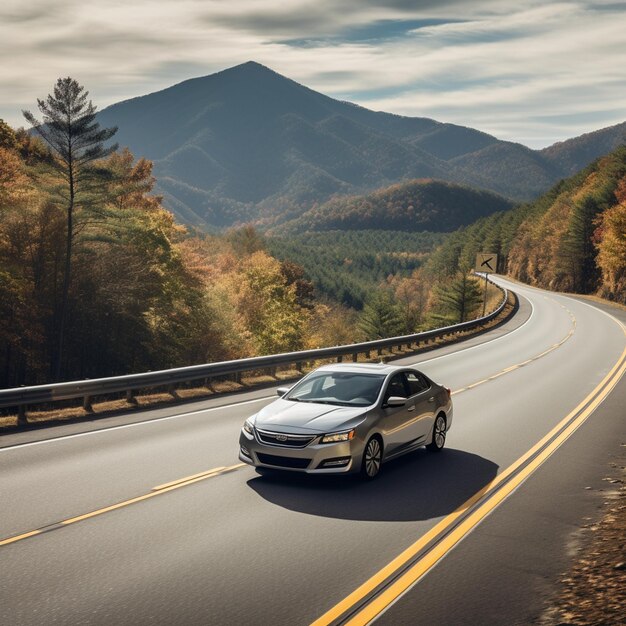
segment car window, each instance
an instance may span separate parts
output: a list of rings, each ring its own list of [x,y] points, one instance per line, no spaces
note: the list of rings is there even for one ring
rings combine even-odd
[[[430,386],[424,377],[419,374],[415,372],[406,372],[406,380],[409,386],[411,396],[415,395],[429,388]]]
[[[387,388],[385,398],[387,399],[392,396],[407,398],[409,394],[408,386],[406,382],[405,373],[401,372],[394,375],[391,379]]]
[[[329,404],[334,404],[340,406],[368,406],[375,402],[385,379],[384,375],[355,372],[327,371],[322,370],[312,373],[291,389],[288,393],[284,395],[282,399],[298,402],[311,402]]]

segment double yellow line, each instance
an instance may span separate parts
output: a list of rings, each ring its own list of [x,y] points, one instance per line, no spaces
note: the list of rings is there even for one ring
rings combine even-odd
[[[612,369],[593,391],[540,441],[488,484],[459,507],[343,600],[313,622],[311,626],[328,626],[332,624],[345,624],[351,626],[362,626],[369,623],[407,591],[495,508],[550,457],[586,420],[613,389],[626,370],[626,348]],[[620,324],[625,333],[626,328]]]

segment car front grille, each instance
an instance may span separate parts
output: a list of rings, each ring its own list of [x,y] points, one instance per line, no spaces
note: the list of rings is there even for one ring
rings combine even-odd
[[[281,467],[299,469],[304,469],[308,467],[312,459],[293,458],[271,455],[260,453],[256,453],[261,463],[274,466]]]
[[[315,439],[316,435],[297,435],[284,433],[280,433],[261,430],[257,428],[256,431],[259,441],[267,445],[295,448],[304,448]]]

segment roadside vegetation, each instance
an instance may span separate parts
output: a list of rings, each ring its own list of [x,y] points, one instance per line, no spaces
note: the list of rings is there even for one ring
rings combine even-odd
[[[476,253],[483,251],[498,253],[503,261],[500,271],[524,282],[551,290],[593,294],[621,303],[626,303],[626,146],[622,146],[610,154],[601,158],[576,175],[559,183],[548,193],[533,203],[522,205],[510,211],[495,214],[451,234],[442,246],[432,254],[425,266],[426,271],[441,277],[450,276],[473,265]]]
[[[84,88],[70,78],[58,80],[52,95],[38,103],[43,119],[24,113],[36,132],[12,128],[0,120],[0,388],[121,374],[351,342],[420,330],[443,318],[456,322],[469,312],[460,313],[443,297],[439,303],[432,292],[433,278],[422,275],[419,268],[426,253],[442,240],[440,235],[425,233],[398,235],[355,234],[337,238],[329,257],[319,254],[325,243],[318,240],[317,249],[269,243],[249,226],[217,236],[193,231],[179,225],[153,192],[152,162],[106,144],[116,129],[101,129],[95,120],[95,110]],[[342,272],[335,259],[356,271]]]

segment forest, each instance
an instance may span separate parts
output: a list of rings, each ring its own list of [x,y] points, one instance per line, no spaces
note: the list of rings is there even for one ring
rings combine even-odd
[[[452,321],[468,316],[467,301],[479,308],[470,290],[462,306],[440,290],[431,293],[432,280],[419,274],[424,254],[441,241],[439,234],[403,235],[392,233],[334,235],[334,245],[322,236],[296,242],[270,242],[248,225],[216,236],[179,225],[153,190],[152,162],[106,144],[116,129],[101,129],[95,119],[95,109],[82,86],[71,79],[59,79],[53,95],[38,104],[46,122],[42,126],[31,113],[24,114],[38,132],[12,128],[0,120],[0,388],[114,375],[344,343],[411,332],[444,319]],[[59,111],[78,111],[71,124]],[[331,268],[353,267],[354,271],[343,274]],[[329,263],[326,279],[322,268]]]
[[[155,182],[150,161],[135,158],[128,150],[112,152],[74,169],[73,205],[71,231],[68,227],[68,179],[62,161],[41,139],[0,122],[0,378],[2,387],[121,374],[303,348],[306,344],[315,310],[298,267],[278,261],[263,250],[253,230],[223,237],[191,233],[179,225],[151,191]],[[68,249],[71,255],[71,278],[68,285],[66,277]]]
[[[352,196],[337,196],[320,205],[315,204],[300,216],[276,227],[273,232],[277,234],[335,230],[376,230],[383,229],[404,232],[421,232],[426,231],[449,232],[494,212],[507,210],[513,206],[512,202],[494,193],[438,180],[416,179],[388,186],[366,195]]]
[[[484,250],[498,253],[502,259],[500,271],[526,283],[553,290],[597,295],[617,302],[626,303],[626,146],[622,146],[606,156],[602,157],[574,176],[562,181],[535,202],[522,205],[510,211],[494,214],[451,234],[431,256],[425,266],[425,271],[441,276],[449,276],[472,266],[477,252]]]
[[[391,277],[407,277],[422,266],[430,253],[444,241],[446,234],[426,232],[410,233],[399,231],[377,230],[336,230],[281,238],[267,237],[267,246],[272,255],[282,260],[297,260],[315,287],[319,297],[326,298],[354,309],[361,310],[370,294],[377,289]]]

